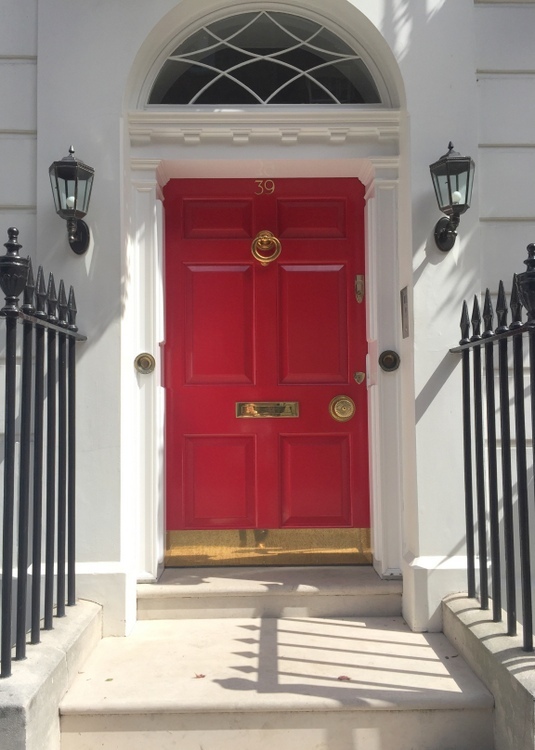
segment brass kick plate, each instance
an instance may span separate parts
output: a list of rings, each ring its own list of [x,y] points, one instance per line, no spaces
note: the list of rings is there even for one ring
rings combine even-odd
[[[370,529],[346,528],[325,529],[279,529],[271,530],[261,529],[235,530],[167,531],[165,563],[167,567],[230,566],[345,565],[368,565],[372,563]]]
[[[299,402],[236,402],[236,418],[284,418],[299,417]]]

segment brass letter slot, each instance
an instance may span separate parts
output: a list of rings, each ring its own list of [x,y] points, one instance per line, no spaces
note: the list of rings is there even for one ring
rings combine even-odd
[[[299,417],[299,402],[236,402],[236,418],[284,418]]]

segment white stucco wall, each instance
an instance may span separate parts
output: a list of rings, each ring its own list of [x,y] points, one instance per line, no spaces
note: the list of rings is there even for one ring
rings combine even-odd
[[[402,516],[392,521],[393,540],[401,523],[403,542],[399,563],[405,578],[405,615],[415,629],[439,628],[438,607],[440,596],[464,586],[464,529],[459,366],[448,350],[459,338],[460,303],[485,285],[522,268],[526,244],[535,237],[533,118],[534,53],[529,32],[535,19],[535,4],[489,4],[463,0],[336,0],[322,10],[352,24],[352,6],[362,13],[362,38],[399,90],[404,118],[400,132],[398,250],[395,296],[404,285],[410,288],[414,325],[409,339],[398,338],[403,367],[390,378],[399,378],[399,417],[404,429],[400,439]],[[154,342],[138,315],[135,298],[146,275],[158,270],[131,264],[126,217],[129,211],[126,114],[157,56],[187,16],[202,9],[204,1],[132,0],[98,3],[76,0],[31,0],[7,0],[0,15],[0,89],[4,105],[0,114],[0,216],[5,226],[18,225],[25,251],[76,287],[80,327],[90,338],[79,350],[78,548],[81,572],[80,593],[107,604],[107,631],[121,633],[134,616],[134,584],[139,571],[139,547],[146,530],[139,521],[147,486],[156,487],[160,478],[143,476],[147,436],[137,434],[135,409],[159,409],[158,404],[142,395],[147,384],[134,375],[131,356]],[[473,208],[462,218],[457,244],[449,254],[441,253],[433,243],[433,227],[439,217],[427,166],[445,152],[450,138],[458,151],[474,156],[477,166]],[[95,167],[96,178],[88,220],[93,244],[84,258],[74,257],[67,245],[64,225],[54,213],[48,178],[49,163],[65,155],[72,142],[79,157]],[[222,153],[214,146],[212,159],[249,158],[245,152]],[[296,149],[287,159],[317,158],[318,153]],[[350,144],[337,153],[340,160],[351,157]],[[195,160],[195,148],[188,149],[181,158]],[[264,7],[265,3],[253,0],[246,7]],[[321,9],[321,4],[311,0],[306,7]],[[158,542],[153,540],[153,558],[158,555]]]

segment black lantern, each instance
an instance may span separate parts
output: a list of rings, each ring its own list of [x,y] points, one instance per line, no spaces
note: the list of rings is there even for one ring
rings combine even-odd
[[[89,248],[90,231],[86,223],[82,220],[88,211],[94,175],[94,169],[74,157],[74,149],[71,145],[69,149],[69,155],[59,161],[55,161],[49,168],[49,173],[56,210],[59,216],[67,221],[68,237],[70,245],[75,253],[82,254]]]
[[[460,217],[470,206],[474,177],[475,165],[471,157],[464,157],[454,150],[451,141],[448,147],[448,152],[437,161],[429,166],[439,209],[447,216],[436,223],[434,235],[436,243],[440,250],[447,251],[451,249],[455,243]]]

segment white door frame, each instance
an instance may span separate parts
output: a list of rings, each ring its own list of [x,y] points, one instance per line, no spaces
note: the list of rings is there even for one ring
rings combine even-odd
[[[158,351],[163,338],[163,219],[162,188],[170,178],[241,177],[261,178],[302,177],[358,177],[366,187],[366,300],[367,310],[370,476],[373,561],[381,576],[399,576],[402,565],[402,513],[405,495],[410,491],[414,462],[414,422],[408,423],[405,403],[414,403],[412,369],[412,331],[403,339],[401,321],[400,290],[406,286],[411,299],[411,262],[409,220],[398,204],[408,189],[400,190],[400,182],[406,179],[400,144],[406,142],[405,119],[399,110],[339,109],[273,111],[253,108],[240,112],[190,112],[151,110],[130,112],[125,123],[124,246],[124,293],[122,353],[123,506],[130,520],[124,524],[126,540],[137,540],[131,547],[139,580],[154,580],[162,567],[165,544],[164,510],[164,400]],[[379,353],[389,348],[400,353],[402,366],[395,373],[384,373],[377,365]],[[137,374],[132,366],[135,356],[144,350],[154,355],[159,363],[151,375]],[[131,455],[139,458],[134,467]]]

